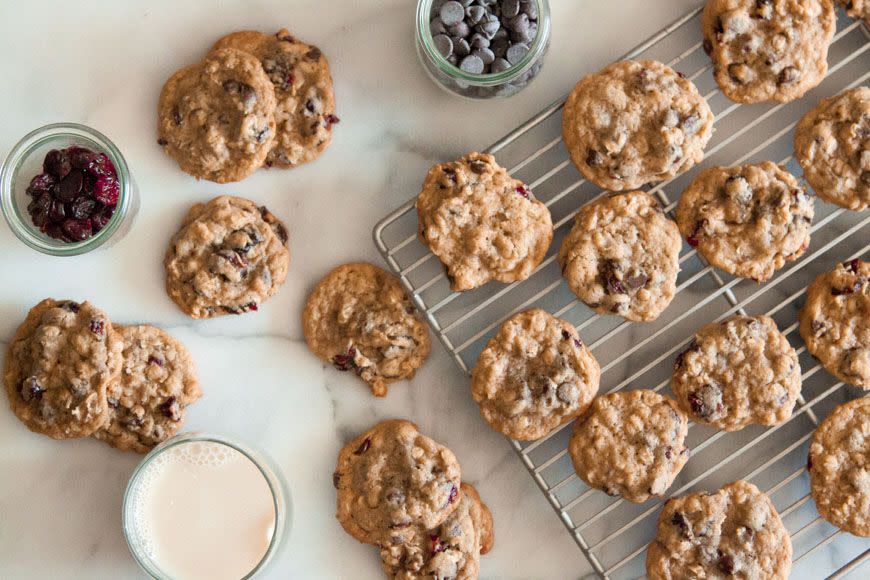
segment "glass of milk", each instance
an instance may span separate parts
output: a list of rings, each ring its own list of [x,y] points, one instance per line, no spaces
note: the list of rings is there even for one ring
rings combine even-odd
[[[128,484],[123,501],[123,529],[129,547],[138,564],[151,576],[161,579],[184,580],[236,580],[253,577],[265,567],[281,545],[289,514],[289,495],[281,478],[267,459],[242,444],[224,437],[210,434],[188,433],[171,438],[151,451],[138,466]]]

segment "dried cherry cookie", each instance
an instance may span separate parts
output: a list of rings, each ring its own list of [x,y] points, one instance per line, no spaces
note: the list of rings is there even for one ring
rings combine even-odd
[[[725,320],[706,325],[696,333],[688,349],[682,352],[675,361],[672,382],[672,389],[680,407],[697,422],[728,431],[738,430],[752,423],[770,426],[782,423],[790,418],[802,384],[798,355],[777,327],[775,321],[767,316],[735,316]]]
[[[837,407],[821,424],[815,431],[809,450],[808,465],[811,483],[811,492],[819,512],[830,523],[857,536],[870,537],[870,398],[862,397]]]
[[[401,420],[388,420],[380,423],[353,439],[340,451],[333,481],[337,491],[337,518],[347,533],[361,542],[378,545],[382,548],[407,540],[405,532],[407,528],[417,526],[430,530],[440,526],[460,504],[460,468],[455,456],[450,450],[420,433],[415,424]]]
[[[848,15],[857,18],[863,19],[866,24],[870,27],[870,0],[836,0],[843,7]]]
[[[412,378],[429,354],[430,340],[427,326],[417,313],[397,278],[377,267],[367,263],[349,263],[337,267],[321,280],[308,298],[302,317],[303,331],[308,345],[312,352],[341,371],[354,371],[370,388],[375,396],[386,396],[388,383]]]
[[[579,415],[586,409],[598,390],[600,375],[600,367],[571,324],[540,309],[533,309],[516,314],[503,323],[496,335],[492,337],[480,355],[472,372],[471,391],[483,417],[491,427],[509,437],[520,440],[535,440]]]
[[[797,260],[809,246],[814,207],[813,199],[799,184],[796,178],[781,167],[769,161],[759,163],[730,167],[712,167],[699,173],[681,196],[676,212],[676,222],[690,246],[694,247],[712,265],[735,276],[750,278],[763,283],[788,261]]]
[[[32,308],[16,332],[8,348],[5,366],[5,385],[12,411],[30,430],[58,439],[86,437],[103,427],[108,417],[106,386],[118,377],[121,367],[122,343],[106,314],[88,302],[82,303],[45,299]]]
[[[204,203],[196,204],[190,209],[179,230],[171,240],[164,260],[167,294],[185,313],[194,318],[207,318],[228,314],[239,314],[258,309],[260,304],[274,294],[285,281],[289,265],[288,235],[284,224],[264,207],[239,197],[221,196]]]
[[[562,126],[563,140],[574,163],[586,179],[605,189],[619,191],[635,189],[647,184],[670,179],[686,171],[702,160],[704,147],[712,136],[714,117],[706,101],[693,84],[668,66],[656,61],[619,61],[579,81],[565,102]]]
[[[748,103],[771,101],[787,102],[798,98],[821,82],[826,75],[828,48],[836,28],[836,18],[831,0],[707,0],[702,17],[702,30],[705,50],[712,58],[715,78],[724,95],[734,101]]]
[[[492,517],[488,508],[481,500],[476,490],[470,484],[462,483],[458,506],[441,525],[433,529],[409,528],[400,532],[406,540],[381,548],[382,566],[387,578],[398,580],[412,580],[422,578],[438,578],[464,580],[472,580],[478,577],[480,556],[488,552],[492,544]]]
[[[294,37],[285,28],[272,35],[252,31],[244,31],[232,33],[218,40],[212,50],[231,48],[243,51],[256,57],[273,85],[276,98],[275,120],[276,132],[274,141],[265,161],[265,165],[289,168],[311,161],[320,155],[332,141],[333,125],[339,121],[335,111],[333,84],[327,59],[318,48],[300,41]]]
[[[830,373],[842,381],[864,389],[870,389],[870,262],[856,259],[837,265],[832,271],[819,275],[808,288],[806,303],[799,315],[799,330],[810,354],[817,358]]]
[[[795,137],[795,152],[806,179],[818,195],[826,201],[857,211],[864,211],[870,204],[870,87],[859,87],[823,100],[803,117],[797,126]]]
[[[149,325],[129,326],[113,325],[123,344],[123,361],[119,377],[107,387],[108,421],[106,426],[94,433],[94,437],[103,441],[120,450],[146,453],[158,444],[173,436],[182,425],[186,407],[201,396],[194,363],[185,346],[160,329]]]
[[[688,419],[672,400],[650,390],[635,390],[612,393],[595,398],[585,414],[576,421],[568,449],[578,476],[591,487],[605,491],[609,495],[619,495],[630,502],[641,503],[653,496],[660,496],[668,489],[688,459],[690,450],[684,445],[688,429]]]
[[[158,103],[158,142],[167,154],[174,158],[182,170],[196,177],[222,183],[242,180],[262,165],[271,148],[275,135],[275,92],[272,84],[258,60],[250,54],[234,49],[223,49],[210,53],[202,63],[185,67],[176,72],[164,85]]]
[[[634,321],[654,321],[674,298],[679,268],[679,254],[682,244],[676,224],[666,216],[655,199],[645,192],[633,191],[604,198],[580,208],[570,233],[564,238],[559,251],[559,259],[563,274],[573,292],[591,308],[600,313],[614,313]]]
[[[713,493],[699,492],[668,500],[659,516],[656,537],[647,550],[646,569],[649,580],[687,578],[716,578],[729,577],[761,579],[787,579],[791,568],[792,545],[790,537],[769,497],[750,483],[740,480],[729,484]]]
[[[553,226],[549,210],[522,182],[511,177],[504,168],[498,165],[492,155],[473,152],[455,161],[436,165],[430,169],[416,202],[418,217],[418,237],[423,244],[427,245],[446,267],[451,289],[455,291],[471,290],[493,279],[506,283],[527,279],[544,258],[553,236]]]

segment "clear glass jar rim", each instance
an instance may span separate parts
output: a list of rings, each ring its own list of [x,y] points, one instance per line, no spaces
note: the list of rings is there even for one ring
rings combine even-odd
[[[90,127],[76,123],[55,123],[40,127],[30,132],[17,142],[0,165],[0,207],[8,224],[15,235],[28,246],[43,253],[56,256],[72,256],[84,254],[105,244],[120,227],[130,207],[133,187],[131,174],[125,158],[115,144],[104,134]],[[109,157],[116,169],[120,186],[119,199],[114,213],[108,224],[99,232],[86,240],[79,242],[49,241],[36,234],[33,226],[17,206],[15,200],[15,178],[21,164],[39,147],[49,141],[64,137],[85,139],[93,142]]]
[[[195,432],[180,433],[165,441],[150,451],[140,462],[131,475],[124,492],[122,504],[122,528],[125,540],[137,564],[147,573],[155,578],[162,578],[162,572],[134,543],[128,514],[135,486],[146,468],[161,454],[179,445],[200,442],[217,443],[231,448],[239,452],[255,465],[266,481],[272,495],[275,514],[275,529],[269,545],[260,561],[242,580],[253,578],[258,573],[270,562],[287,535],[288,513],[291,508],[291,500],[289,491],[279,472],[265,456],[251,448],[231,438],[211,433]]]
[[[433,36],[429,27],[431,8],[433,0],[419,0],[417,5],[416,18],[416,33],[418,42],[432,62],[443,72],[453,78],[475,86],[494,86],[509,82],[520,76],[532,67],[546,47],[549,39],[550,29],[550,16],[548,0],[534,0],[539,11],[538,24],[538,32],[529,50],[523,58],[517,65],[499,73],[481,74],[468,73],[453,65],[442,56],[434,46]]]

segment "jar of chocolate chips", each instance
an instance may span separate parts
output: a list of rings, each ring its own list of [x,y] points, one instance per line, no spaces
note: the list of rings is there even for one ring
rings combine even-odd
[[[129,230],[138,206],[138,192],[126,161],[117,147],[103,134],[89,127],[73,123],[59,123],[39,128],[22,138],[9,153],[0,168],[0,199],[4,216],[14,234],[29,247],[50,255],[61,256],[80,255],[118,240]]]
[[[416,13],[416,42],[419,57],[430,77],[438,84],[449,91],[466,97],[481,99],[511,96],[526,87],[540,70],[549,45],[550,31],[550,12],[547,0],[419,0]]]

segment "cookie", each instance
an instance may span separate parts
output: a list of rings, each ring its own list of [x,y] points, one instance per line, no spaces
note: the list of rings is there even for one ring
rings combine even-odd
[[[809,246],[814,207],[813,199],[799,184],[796,178],[783,168],[769,161],[731,167],[712,167],[698,174],[681,196],[676,212],[676,222],[690,246],[695,247],[704,259],[717,268],[736,276],[754,279],[759,282],[765,281],[787,262],[795,260],[803,254]]]
[[[563,140],[573,162],[585,178],[604,189],[619,191],[636,189],[644,185],[670,179],[686,171],[702,160],[704,147],[712,136],[714,117],[706,101],[691,81],[660,62],[647,60],[616,62],[580,80],[567,99],[564,107],[562,128]]]
[[[386,396],[388,383],[412,378],[430,353],[430,340],[427,326],[417,313],[397,278],[377,267],[367,263],[349,263],[337,267],[321,280],[309,296],[302,317],[304,335],[310,350],[320,358],[342,371],[352,371],[367,383],[375,396]]]
[[[414,424],[401,419],[381,422],[352,440],[340,451],[333,482],[337,490],[337,518],[347,533],[363,543],[376,544],[383,548],[404,541],[406,528],[416,526],[429,530],[440,526],[460,504],[460,468],[455,456],[450,450],[420,433]]]
[[[609,495],[618,495],[631,502],[641,503],[653,496],[660,496],[669,488],[689,457],[689,450],[685,444],[688,427],[688,419],[671,400],[650,390],[636,390],[612,393],[595,398],[586,413],[577,420],[568,447],[576,473],[591,487],[605,491]]]
[[[418,217],[418,238],[444,263],[452,291],[464,291],[478,287],[493,279],[506,283],[527,279],[544,258],[553,236],[553,226],[549,209],[520,181],[512,178],[503,167],[499,166],[492,155],[472,152],[456,161],[436,165],[430,169],[416,202]]]
[[[738,480],[712,493],[704,492],[693,493],[667,501],[658,519],[656,537],[647,550],[646,571],[650,580],[692,578],[714,578],[731,577],[751,579],[786,579],[790,573],[792,550],[791,539],[770,498],[749,482]]]
[[[476,490],[470,484],[462,483],[458,506],[442,524],[434,529],[408,528],[401,532],[406,540],[381,549],[382,566],[387,578],[398,580],[413,580],[423,578],[439,578],[461,580],[476,580],[478,576],[480,555],[488,551],[491,546],[492,517],[487,506],[482,502]]]
[[[193,360],[184,346],[161,329],[149,325],[131,326],[114,325],[115,332],[123,342],[123,360],[120,376],[107,387],[108,421],[106,426],[94,433],[94,437],[103,441],[120,450],[144,453],[173,436],[182,426],[186,407],[201,396]]]
[[[574,225],[561,244],[559,258],[563,275],[572,291],[588,306],[599,313],[614,313],[634,321],[654,321],[674,298],[679,267],[679,254],[682,244],[676,224],[666,217],[656,200],[645,192],[633,191],[604,198],[582,207],[577,214]]]
[[[808,288],[806,303],[799,315],[799,330],[810,354],[819,359],[826,370],[840,380],[864,389],[870,389],[870,262],[856,259],[837,265],[832,271],[819,275]]]
[[[777,327],[775,321],[767,316],[734,316],[725,320],[706,325],[696,333],[688,349],[679,354],[675,362],[671,386],[678,404],[694,421],[728,431],[738,430],[750,424],[773,425],[780,424],[790,418],[802,384],[801,371],[797,353]]]
[[[736,102],[753,103],[768,101],[788,102],[798,98],[821,82],[826,75],[828,48],[836,28],[836,17],[831,0],[707,0],[702,17],[702,29],[705,51],[711,56],[716,81],[725,96]]]
[[[836,0],[842,6],[843,6],[849,16],[863,19],[866,25],[870,27],[870,1],[866,0]]]
[[[327,59],[318,48],[300,41],[294,37],[284,28],[272,36],[254,31],[245,31],[232,33],[218,40],[211,50],[216,51],[227,48],[241,50],[256,57],[273,85],[276,99],[275,117],[276,131],[274,141],[265,161],[267,167],[293,167],[314,160],[325,150],[332,140],[333,125],[339,121],[335,113],[335,103],[332,79]]]
[[[809,451],[808,464],[812,494],[818,511],[830,523],[857,536],[870,537],[870,398],[863,397],[837,407],[819,426],[814,433]]]
[[[824,200],[852,210],[863,211],[870,205],[870,88],[862,86],[822,100],[802,118],[797,126],[795,136],[795,152],[806,179],[818,195]]]
[[[107,315],[87,301],[82,303],[45,299],[32,308],[10,342],[5,363],[5,385],[12,411],[30,430],[58,439],[86,437],[103,427],[108,418],[106,387],[120,373],[122,342],[115,332]]]
[[[289,266],[288,234],[285,225],[265,208],[243,198],[220,196],[209,201],[192,206],[185,218],[180,229],[171,240],[164,260],[167,293],[183,312],[194,318],[208,318],[228,314],[238,314],[257,310],[260,304],[273,295],[285,281]]]
[[[586,409],[598,390],[600,375],[600,367],[571,324],[540,309],[533,309],[516,314],[504,322],[495,336],[491,338],[480,355],[472,372],[471,391],[483,417],[491,427],[509,437],[520,440],[535,440],[579,415]]]
[[[263,164],[275,138],[275,118],[276,100],[273,85],[257,58],[247,53],[233,49],[223,49],[210,53],[202,63],[185,67],[176,72],[164,85],[158,104],[158,142],[167,154],[174,158],[182,170],[195,177],[222,183],[242,180]]]

